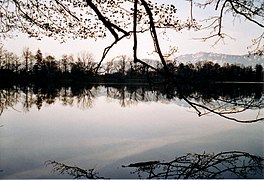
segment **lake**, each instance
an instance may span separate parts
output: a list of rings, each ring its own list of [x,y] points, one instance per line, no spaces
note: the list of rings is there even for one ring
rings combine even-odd
[[[190,87],[174,88],[164,86],[158,87],[108,84],[108,85],[73,86],[61,87],[3,87],[0,91],[1,104],[0,111],[0,178],[73,178],[82,173],[81,169],[87,170],[86,177],[124,178],[193,177],[198,178],[209,177],[240,178],[244,176],[250,178],[263,178],[264,134],[263,122],[264,112],[264,101],[263,84],[251,85],[246,84],[242,85],[215,85],[207,89],[202,88],[197,90]],[[239,167],[235,175],[234,172]]]

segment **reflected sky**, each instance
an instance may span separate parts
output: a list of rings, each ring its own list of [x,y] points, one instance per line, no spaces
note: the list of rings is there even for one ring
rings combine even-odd
[[[251,124],[243,124],[225,120],[215,115],[210,115],[199,117],[191,108],[179,106],[175,103],[147,102],[143,102],[125,107],[120,106],[119,99],[111,99],[103,95],[94,99],[92,108],[87,109],[83,109],[76,106],[64,106],[58,99],[51,105],[44,105],[39,111],[36,107],[31,108],[29,112],[20,111],[21,105],[17,104],[14,109],[10,108],[3,113],[0,117],[0,123],[4,126],[0,128],[0,169],[4,171],[0,173],[0,178],[64,178],[58,174],[51,173],[51,169],[45,167],[44,162],[48,160],[54,160],[69,164],[80,166],[87,169],[94,168],[99,171],[101,176],[115,178],[124,178],[130,174],[123,173],[126,169],[120,170],[121,164],[128,164],[132,162],[165,159],[172,159],[177,155],[188,153],[218,152],[222,151],[237,150],[263,156],[264,150],[264,135],[263,122],[259,122]],[[252,115],[253,111],[247,111],[246,115]]]

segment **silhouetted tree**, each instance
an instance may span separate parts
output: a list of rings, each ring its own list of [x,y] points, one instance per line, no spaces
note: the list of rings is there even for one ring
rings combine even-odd
[[[72,64],[74,60],[73,56],[65,55],[63,55],[60,61],[61,61],[60,66],[61,64],[61,72],[65,75],[70,73],[71,69],[71,62]]]
[[[57,77],[58,72],[59,68],[58,70],[58,64],[53,56],[47,56],[44,60],[44,64],[46,72],[46,76],[50,78],[50,77],[54,78]]]
[[[256,75],[256,81],[264,81],[264,74],[263,67],[261,65],[257,64],[255,67]]]
[[[32,71],[33,65],[33,57],[34,59],[32,52],[28,49],[30,48],[24,48],[23,52],[24,64],[24,71],[27,73],[29,73],[29,71]]]
[[[81,52],[77,57],[77,62],[80,69],[82,69],[82,70],[85,74],[89,74],[90,75],[94,74],[95,71],[94,71],[96,64],[94,61],[94,59],[91,53],[87,52]]]
[[[44,70],[43,61],[43,56],[41,50],[37,50],[36,54],[35,55],[35,61],[36,61],[33,67],[33,71],[35,75],[40,75],[43,70]]]

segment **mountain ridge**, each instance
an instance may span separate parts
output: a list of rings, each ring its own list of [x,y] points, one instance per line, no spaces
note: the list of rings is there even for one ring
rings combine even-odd
[[[250,55],[236,55],[224,54],[208,52],[197,52],[199,53],[190,54],[186,54],[178,56],[173,60],[175,60],[180,63],[190,63],[194,64],[200,61],[211,61],[218,64],[222,65],[226,63],[233,64],[248,66],[254,66],[257,64],[264,66],[264,56]]]

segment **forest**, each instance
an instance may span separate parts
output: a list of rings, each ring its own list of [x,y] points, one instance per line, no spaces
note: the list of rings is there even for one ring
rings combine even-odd
[[[166,81],[166,77],[162,75],[163,67],[159,61],[153,61],[152,63],[156,70],[153,70],[141,63],[134,63],[132,59],[126,56],[119,56],[101,65],[99,69],[97,68],[97,64],[91,53],[87,52],[80,53],[75,57],[72,55],[64,55],[59,59],[54,58],[56,57],[49,55],[45,57],[40,49],[35,54],[27,48],[25,48],[21,57],[20,57],[13,53],[7,51],[1,46],[0,53],[0,79],[2,86],[17,85],[48,84],[90,83],[154,83],[158,84]],[[217,82],[235,81],[236,82],[263,82],[264,73],[262,65],[250,66],[247,67],[234,64],[229,64],[227,63],[223,65],[209,61],[200,62],[193,64],[192,63],[186,64],[173,60],[175,61],[167,61],[167,66],[169,71],[175,82],[180,83],[199,84],[203,83],[205,84]]]

